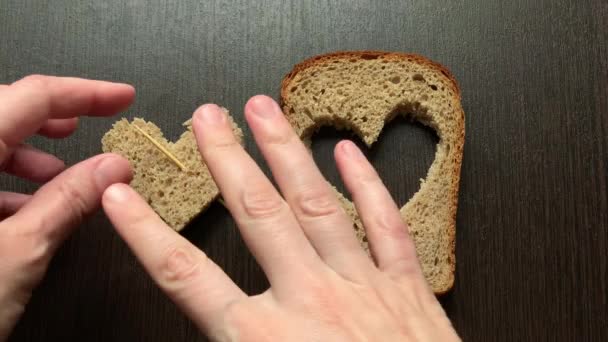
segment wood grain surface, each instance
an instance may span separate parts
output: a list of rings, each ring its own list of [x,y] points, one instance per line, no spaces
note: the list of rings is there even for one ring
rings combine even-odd
[[[0,0],[0,83],[9,83],[31,73],[75,76],[129,82],[137,87],[137,101],[123,116],[143,116],[157,123],[174,140],[182,131],[181,125],[198,105],[211,101],[229,107],[242,127],[246,127],[241,108],[249,97],[262,92],[277,97],[280,80],[296,62],[313,55],[342,49],[374,49],[415,52],[442,63],[454,73],[462,89],[467,131],[457,224],[457,269],[455,289],[441,300],[460,335],[468,341],[608,341],[608,3],[604,0],[555,1],[551,0],[418,1],[408,0],[318,0],[160,1]],[[13,341],[192,341],[205,339],[152,282],[100,212],[82,225],[60,249],[12,337]],[[404,121],[392,122],[378,144],[368,153],[401,205],[414,191],[433,158],[435,133]],[[215,205],[187,229],[183,235],[206,252],[248,293],[261,293],[269,284],[243,243],[231,218],[220,205]],[[34,137],[30,142],[59,156],[71,164],[100,152],[100,139],[114,119],[83,119],[76,135],[58,142]],[[348,136],[328,129],[320,133],[314,143],[315,156],[327,177],[339,182],[330,152],[338,138]],[[1,189],[32,192],[37,186],[2,174]],[[247,147],[258,161],[262,159],[246,129]]]

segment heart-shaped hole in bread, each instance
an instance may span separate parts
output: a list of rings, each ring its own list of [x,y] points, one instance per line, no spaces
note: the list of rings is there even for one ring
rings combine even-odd
[[[453,286],[455,263],[454,249],[455,241],[455,221],[464,136],[464,113],[461,106],[459,90],[455,80],[445,68],[421,56],[396,53],[367,51],[363,52],[341,52],[315,57],[298,64],[283,80],[281,90],[281,100],[284,113],[300,137],[309,144],[312,134],[321,127],[328,125],[352,130],[369,146],[376,141],[386,123],[391,121],[398,112],[408,112],[419,122],[435,130],[439,139],[433,161],[417,192],[401,209],[401,216],[408,225],[414,240],[423,272],[431,288],[437,293],[447,292]],[[358,227],[357,234],[364,246],[366,245],[359,218],[351,202],[339,196]]]
[[[352,140],[362,151],[375,168],[399,207],[403,206],[420,188],[420,180],[426,177],[428,170],[434,159],[438,140],[436,133],[431,129],[408,118],[408,113],[398,114],[398,115],[384,127],[377,141],[370,147],[350,131],[340,131],[330,126],[323,127],[316,133],[312,137],[311,149],[316,163],[327,180],[335,186],[346,198],[351,199],[345,188],[336,168],[333,151],[336,144],[340,141],[346,139]]]

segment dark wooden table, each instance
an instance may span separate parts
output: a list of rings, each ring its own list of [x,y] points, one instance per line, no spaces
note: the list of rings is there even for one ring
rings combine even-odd
[[[180,125],[201,103],[214,102],[228,106],[244,128],[242,108],[248,97],[263,92],[277,97],[280,79],[297,62],[312,55],[343,49],[380,49],[421,53],[449,67],[461,84],[466,115],[467,134],[457,224],[457,269],[455,289],[441,301],[465,341],[608,341],[608,3],[604,0],[553,1],[547,0],[422,1],[372,0],[308,1],[248,1],[78,1],[1,0],[0,5],[0,83],[8,83],[31,73],[68,75],[128,82],[138,87],[137,101],[123,116],[143,116],[157,123],[172,140],[183,130]],[[205,340],[197,330],[155,286],[100,212],[89,220],[62,246],[13,335],[13,341],[110,340],[173,341]],[[368,154],[401,204],[408,200],[432,160],[437,136],[420,126],[398,121],[390,125],[378,144]],[[231,218],[220,205],[215,205],[184,232],[185,237],[207,252],[247,293],[259,293],[268,286],[264,276],[245,247]],[[100,136],[111,126],[113,119],[84,119],[77,134],[61,142],[34,138],[31,142],[73,163],[100,152]],[[315,156],[328,178],[338,182],[330,151],[342,133],[325,129],[314,142]],[[35,185],[2,175],[2,189],[34,191]],[[247,130],[247,147],[258,160],[262,160]]]

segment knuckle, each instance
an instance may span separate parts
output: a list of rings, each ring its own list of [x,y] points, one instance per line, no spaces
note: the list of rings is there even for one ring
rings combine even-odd
[[[52,253],[53,246],[50,242],[44,235],[40,228],[39,220],[36,220],[27,227],[22,226],[12,227],[0,227],[8,234],[4,237],[8,237],[4,241],[0,241],[0,249],[16,261],[20,263],[22,267],[33,274],[39,271],[43,271]]]
[[[381,180],[376,171],[374,170],[371,170],[367,171],[362,171],[356,178],[357,182],[363,186],[379,186],[377,185],[384,187],[384,185]]]
[[[48,215],[31,215],[23,220],[19,219],[16,214],[1,223],[6,224],[7,228],[4,231],[11,237],[20,239],[25,238],[32,238],[36,240],[43,240],[47,238],[49,229],[52,222]]]
[[[242,206],[249,217],[255,219],[261,219],[275,216],[281,212],[284,208],[285,204],[283,200],[271,186],[254,187],[256,186],[245,189],[242,195]]]
[[[245,303],[241,301],[232,301],[224,307],[222,314],[225,325],[232,328],[241,327],[245,325],[251,321],[251,313],[249,309]]]
[[[68,180],[69,181],[62,182],[58,184],[57,191],[63,202],[70,212],[73,222],[78,223],[82,222],[84,216],[90,211],[91,204],[86,194],[86,189],[80,185],[72,181]]]
[[[234,153],[235,149],[239,147],[237,141],[232,137],[227,138],[221,138],[215,139],[210,144],[201,144],[201,152],[205,160],[210,159],[223,159],[226,154],[230,153]]]
[[[129,229],[145,229],[145,227],[154,226],[156,222],[156,217],[152,215],[148,212],[132,212],[129,216],[127,225]]]
[[[417,260],[400,259],[395,261],[391,264],[380,268],[380,270],[393,280],[402,291],[402,297],[407,300],[411,306],[422,307],[427,303],[435,299],[435,297]]]
[[[308,298],[313,302],[324,307],[333,302],[334,295],[327,283],[327,282],[320,280],[309,282],[307,287],[308,293]]]
[[[314,218],[317,217],[325,217],[340,213],[340,208],[337,203],[335,195],[328,190],[321,187],[316,188],[311,188],[298,194],[295,200],[295,205],[298,212],[308,217]]]
[[[214,330],[209,333],[218,341],[258,341],[261,337],[266,335],[266,331],[259,324],[258,317],[268,317],[268,313],[263,308],[264,304],[256,300],[263,295],[251,296],[249,301],[233,300],[223,307],[219,316],[220,320],[220,324],[215,325]],[[267,340],[266,337],[260,340]]]
[[[204,253],[202,258],[194,253],[191,248],[184,246],[172,246],[167,249],[161,265],[161,275],[162,279],[165,284],[175,284],[186,283],[200,275],[203,265],[209,260]]]
[[[225,139],[219,140],[213,143],[212,148],[213,148],[217,150],[227,150],[232,149],[240,145],[237,142],[234,138],[235,137],[231,137]]]
[[[31,248],[23,261],[24,261],[23,265],[24,269],[37,279],[34,281],[38,282],[43,275],[47,267],[52,255],[54,249],[49,243],[45,241],[41,242],[37,241],[31,244]]]
[[[273,130],[266,132],[264,139],[264,143],[270,145],[286,146],[295,141],[296,135],[292,131],[288,130]]]
[[[45,112],[49,112],[51,105],[51,98],[49,92],[49,86],[50,78],[51,77],[37,74],[33,74],[25,77],[12,84],[11,87],[17,86],[22,86],[28,93],[31,98],[31,101],[35,101],[37,107],[41,108]]]
[[[318,280],[308,284],[306,288],[307,292],[307,296],[304,297],[303,308],[318,319],[326,323],[336,326],[342,325],[342,321],[344,306],[341,300],[339,291],[334,288],[330,282],[322,280]]]
[[[379,233],[387,236],[391,238],[402,240],[407,238],[408,236],[407,228],[405,223],[399,215],[395,214],[391,214],[387,215],[380,215],[376,216],[374,225]]]

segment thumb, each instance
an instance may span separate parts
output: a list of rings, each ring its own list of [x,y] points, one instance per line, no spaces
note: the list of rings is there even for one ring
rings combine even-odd
[[[106,188],[115,183],[128,182],[132,176],[128,161],[118,155],[110,154],[102,154],[79,163],[68,169],[40,188],[26,204],[14,215],[1,222],[2,229],[10,235],[23,237],[28,236],[47,243],[49,248],[53,249],[66,238],[74,226],[82,222],[83,218],[94,211],[99,207],[101,197]]]
[[[76,165],[63,172],[38,190],[26,204],[15,214],[0,223],[0,296],[0,341],[4,340],[22,313],[32,291],[44,274],[54,251],[76,224],[80,223],[84,217],[94,211],[100,204],[100,200],[104,190],[112,184],[129,181],[131,177],[130,167],[126,160],[116,155],[106,154],[91,158]]]

